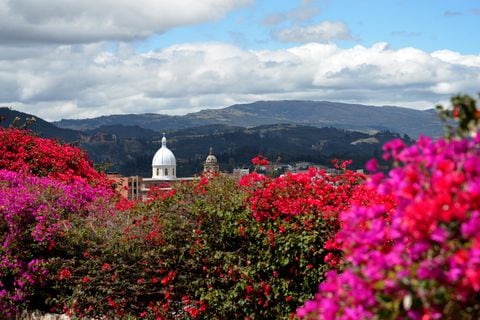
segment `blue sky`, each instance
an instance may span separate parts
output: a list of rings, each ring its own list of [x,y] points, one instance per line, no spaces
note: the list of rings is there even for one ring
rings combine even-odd
[[[353,39],[336,42],[344,48],[358,44],[369,46],[378,42],[388,42],[392,48],[413,47],[430,52],[443,49],[450,49],[466,54],[480,54],[480,44],[475,40],[480,38],[480,1],[462,0],[383,1],[375,0],[362,1],[354,0],[310,1],[304,6],[311,9],[312,16],[304,20],[288,18],[288,14],[300,9],[302,1],[272,0],[262,0],[234,11],[219,20],[192,26],[179,27],[160,35],[153,36],[138,42],[137,47],[139,51],[153,50],[179,43],[218,41],[234,44],[249,49],[274,49],[287,48],[296,43],[288,42],[279,42],[271,37],[271,29],[287,28],[293,25],[307,26],[325,21],[342,21],[349,27]],[[278,24],[268,25],[266,19],[284,15]]]
[[[326,100],[374,105],[392,105],[421,109],[433,108],[438,103],[447,104],[451,96],[458,93],[477,94],[480,90],[480,0],[419,0],[415,1],[343,0],[156,0],[116,1],[113,6],[110,0],[83,1],[71,0],[0,0],[0,104],[50,119],[92,117],[109,114],[154,112],[168,114],[183,114],[209,108],[221,108],[236,103],[247,103],[259,100],[301,99]]]

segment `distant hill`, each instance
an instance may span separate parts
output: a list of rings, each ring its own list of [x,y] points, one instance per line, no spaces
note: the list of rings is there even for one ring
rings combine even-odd
[[[36,133],[41,137],[58,139],[65,142],[72,142],[80,140],[81,132],[74,130],[66,128],[60,128],[44,120],[33,115],[13,110],[7,107],[0,107],[0,117],[4,118],[4,120],[0,122],[0,126],[4,127],[8,127],[12,123],[17,116],[20,120],[17,122],[18,126],[22,126],[25,122],[26,118],[35,117],[36,121],[28,127],[28,128]]]
[[[64,119],[52,123],[59,127],[83,131],[92,130],[104,126],[124,125],[127,126],[137,126],[159,132],[166,130],[179,129],[204,125],[211,124],[209,121],[203,121],[200,123],[195,123],[189,119],[185,118],[187,116],[173,116],[158,114],[147,113],[145,114],[135,114],[113,115],[103,116],[95,118],[85,119]]]
[[[319,127],[333,127],[367,132],[388,130],[416,138],[421,134],[436,137],[442,135],[442,127],[441,122],[433,109],[423,111],[406,108],[387,106],[380,107],[323,101],[260,101],[248,104],[239,104],[221,109],[209,109],[181,116],[171,116],[159,114],[136,114],[104,116],[90,119],[75,119],[62,120],[54,123],[60,127],[78,130],[89,130],[108,125],[118,125],[137,126],[159,132],[167,130],[175,130],[214,124],[243,127],[251,127],[274,124],[295,124]]]
[[[101,134],[110,134],[114,135],[119,138],[146,138],[158,135],[158,132],[148,129],[146,129],[136,125],[134,126],[130,126],[118,124],[112,125],[103,125],[97,128],[92,129],[83,131],[86,134],[90,136],[95,136]]]
[[[347,159],[353,159],[353,169],[364,168],[365,162],[372,157],[380,157],[382,153],[381,148],[384,143],[400,135],[389,132],[380,132],[372,134],[335,128],[321,128],[289,124],[278,124],[248,128],[213,125],[177,130],[167,131],[168,146],[174,153],[177,159],[177,171],[179,176],[188,176],[200,173],[209,149],[211,145],[221,165],[221,170],[230,171],[236,167],[250,166],[250,159],[259,154],[265,155],[273,161],[278,160],[283,163],[291,163],[299,161],[307,161],[330,166],[332,158]],[[112,131],[108,132],[100,130],[92,134],[89,140],[85,140],[81,144],[96,163],[110,163],[110,170],[125,175],[136,175],[147,176],[151,175],[151,162],[154,154],[160,146],[161,134],[148,137],[130,137],[121,138]],[[408,137],[404,136],[407,142],[412,142]]]

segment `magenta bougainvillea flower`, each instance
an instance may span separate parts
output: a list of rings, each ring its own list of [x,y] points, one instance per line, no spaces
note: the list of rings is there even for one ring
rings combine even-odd
[[[62,241],[62,234],[70,223],[69,219],[70,215],[85,216],[94,211],[105,212],[107,203],[111,200],[111,189],[99,187],[93,187],[86,182],[78,180],[67,184],[51,178],[30,176],[22,172],[14,172],[0,169],[0,228],[1,232],[0,255],[0,315],[10,318],[29,301],[35,289],[44,286],[46,278],[49,273],[48,264],[50,258],[55,257],[55,252],[58,241]],[[70,270],[65,269],[61,271],[57,278],[61,280],[68,279],[71,274]]]

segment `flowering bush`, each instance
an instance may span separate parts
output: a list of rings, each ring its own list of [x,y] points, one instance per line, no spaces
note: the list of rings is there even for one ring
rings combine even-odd
[[[229,220],[225,216],[232,218],[244,211],[243,198],[232,180],[217,177],[210,181],[203,180],[195,183],[184,183],[176,186],[176,192],[168,192],[157,199],[137,204],[135,208],[125,211],[118,215],[104,219],[88,219],[75,230],[71,229],[66,237],[70,239],[70,247],[78,248],[75,253],[75,258],[61,261],[56,269],[70,271],[69,276],[57,282],[57,290],[65,293],[59,306],[67,306],[68,312],[80,317],[130,317],[156,319],[175,319],[196,318],[206,310],[206,304],[197,292],[204,280],[204,266],[210,264],[202,259],[213,258],[207,255],[205,247],[214,248],[231,245],[234,235],[227,233]]]
[[[94,171],[86,156],[77,149],[33,136],[24,131],[2,129],[0,137],[3,141],[0,166],[20,173],[6,172],[0,177],[1,195],[0,206],[3,246],[0,263],[0,310],[7,319],[20,309],[33,308],[62,312],[78,317],[136,317],[161,319],[208,318],[289,318],[303,301],[311,297],[328,270],[341,267],[340,241],[333,241],[334,234],[339,230],[338,213],[355,204],[383,203],[388,207],[392,206],[391,200],[362,185],[363,175],[346,170],[347,163],[338,164],[343,173],[333,176],[317,170],[295,175],[289,174],[275,179],[254,173],[244,178],[240,186],[232,179],[219,175],[207,175],[196,182],[180,184],[170,191],[152,190],[152,199],[146,203],[118,202],[109,203],[112,193],[105,178]],[[263,166],[268,161],[261,157],[254,161]]]
[[[115,215],[94,215],[78,221],[75,227],[66,232],[64,246],[70,249],[70,255],[55,264],[55,279],[53,279],[57,293],[57,312],[63,312],[81,318],[120,318],[129,316],[165,319],[173,318],[174,310],[178,312],[177,305],[170,305],[170,301],[181,301],[181,297],[177,297],[171,286],[176,277],[176,262],[180,254],[176,247],[166,245],[166,239],[180,237],[174,230],[161,226],[162,218],[153,216],[154,212],[142,207],[142,212],[138,212],[134,209],[127,210]],[[172,228],[182,228],[172,221]],[[173,231],[165,235],[164,230]],[[61,276],[66,270],[68,276]],[[174,222],[182,223],[181,218]]]
[[[340,252],[331,239],[339,228],[336,214],[355,203],[369,203],[373,201],[389,203],[389,199],[380,196],[361,186],[364,175],[347,170],[337,175],[327,175],[325,171],[313,169],[306,173],[290,174],[274,179],[254,173],[244,177],[240,183],[246,193],[244,202],[249,210],[239,211],[234,215],[212,208],[212,217],[225,217],[213,225],[213,229],[202,228],[202,237],[209,235],[211,240],[203,242],[202,255],[204,278],[201,298],[208,306],[205,312],[206,318],[256,318],[279,319],[292,317],[294,309],[312,295],[319,280],[323,279],[325,272],[332,268],[338,267]],[[214,239],[230,245],[208,245]]]
[[[52,293],[47,284],[47,279],[50,273],[50,263],[56,258],[63,255],[60,248],[63,240],[65,230],[71,227],[71,216],[79,217],[88,215],[93,211],[105,211],[106,200],[109,194],[107,189],[101,188],[93,188],[81,181],[75,181],[68,185],[46,177],[40,178],[5,170],[0,170],[0,237],[1,241],[0,254],[0,313],[3,318],[13,318],[16,312],[29,306],[41,307]],[[65,272],[60,276],[67,277]]]
[[[17,172],[23,172],[38,176],[46,176],[66,182],[72,182],[76,180],[86,181],[95,185],[101,185],[107,187],[111,184],[105,176],[95,170],[92,163],[88,158],[86,153],[75,147],[69,145],[65,145],[51,139],[40,138],[33,135],[29,130],[11,129],[7,129],[0,127],[0,169],[5,169]]]
[[[110,212],[110,202],[116,198],[110,184],[105,176],[95,171],[86,154],[75,147],[64,145],[52,140],[37,137],[27,130],[9,129],[0,128],[0,237],[2,244],[0,251],[0,313],[3,318],[12,318],[18,311],[28,308],[36,308],[45,309],[56,297],[52,278],[57,277],[62,280],[70,277],[71,271],[65,268],[57,275],[54,266],[57,260],[69,257],[70,248],[64,246],[66,232],[75,226],[75,222],[89,216]]]
[[[326,281],[321,284],[315,299],[307,302],[296,312],[300,318],[315,319],[441,319],[471,319],[480,317],[480,216],[480,136],[472,139],[433,140],[423,137],[413,146],[407,148],[400,140],[393,141],[385,146],[385,156],[398,164],[385,178],[380,174],[373,175],[370,183],[380,192],[392,195],[398,204],[389,221],[384,219],[386,211],[385,206],[357,207],[340,215],[344,225],[337,237],[341,242],[349,267],[341,274],[329,272]]]
[[[244,178],[240,189],[236,181],[221,175],[206,176],[196,182],[178,184],[173,191],[161,193],[157,190],[153,193],[156,197],[118,215],[102,218],[83,219],[66,232],[64,244],[70,248],[71,257],[60,261],[56,268],[56,290],[62,293],[59,299],[60,312],[63,306],[78,317],[118,317],[127,316],[169,319],[199,318],[218,319],[289,318],[301,303],[312,296],[319,281],[323,279],[326,271],[338,266],[340,255],[334,242],[327,243],[339,229],[336,214],[353,203],[370,202],[379,196],[360,186],[364,176],[348,171],[336,176],[330,176],[321,171],[313,170],[308,173],[273,179],[254,174]],[[315,203],[314,197],[323,199]]]
[[[221,314],[222,316],[278,319],[291,317],[295,308],[312,296],[318,281],[324,279],[325,272],[331,269],[340,267],[341,253],[333,238],[340,227],[337,214],[356,203],[366,204],[373,202],[384,203],[389,206],[394,206],[389,197],[382,197],[362,185],[364,179],[364,175],[347,170],[338,174],[330,175],[322,170],[311,169],[307,172],[298,174],[289,174],[273,179],[254,173],[244,177],[240,182],[247,192],[246,202],[252,214],[244,221],[240,221],[237,232],[248,240],[248,247],[245,265],[225,264],[223,282],[213,275],[209,278],[218,282],[213,288],[217,299],[211,304],[216,306],[223,301],[230,301],[232,308],[231,313]],[[232,283],[229,292],[220,286],[229,281]],[[239,300],[242,307],[238,308]]]

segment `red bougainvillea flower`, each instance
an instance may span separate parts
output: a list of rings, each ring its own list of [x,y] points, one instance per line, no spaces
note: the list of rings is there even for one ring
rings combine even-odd
[[[269,164],[269,162],[267,158],[262,155],[257,155],[259,156],[254,157],[251,161],[253,165],[258,166],[264,166]]]
[[[69,279],[72,275],[71,271],[67,269],[62,269],[59,274],[58,279],[60,280]]]
[[[72,182],[77,180],[84,181],[96,185],[108,187],[112,187],[112,181],[108,180],[104,174],[97,172],[94,168],[92,163],[88,158],[85,152],[76,147],[68,145],[62,144],[54,140],[37,137],[31,132],[27,130],[11,129],[0,128],[0,169],[5,169],[17,172],[23,172],[39,176],[45,176],[67,182]]]

